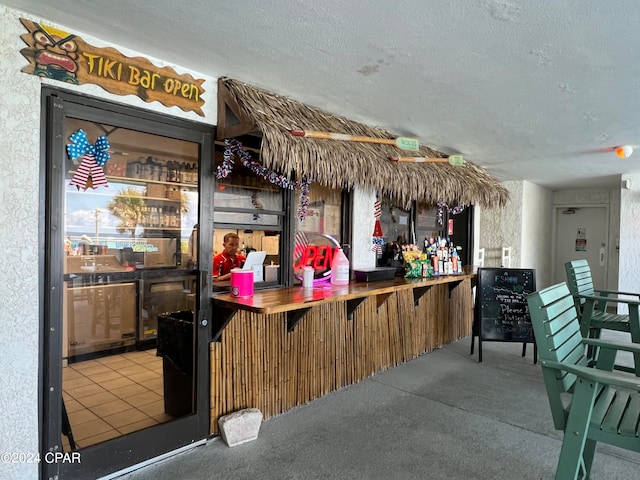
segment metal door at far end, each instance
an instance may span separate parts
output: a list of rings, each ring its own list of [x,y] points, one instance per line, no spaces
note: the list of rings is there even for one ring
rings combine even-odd
[[[590,267],[594,286],[598,290],[606,287],[608,260],[607,250],[608,242],[608,206],[581,206],[577,207],[556,207],[554,283],[566,281],[566,273],[564,264],[570,261],[586,259]]]

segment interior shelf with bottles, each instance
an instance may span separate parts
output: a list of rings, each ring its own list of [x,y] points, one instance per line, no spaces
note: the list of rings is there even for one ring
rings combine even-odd
[[[105,164],[105,175],[115,177],[125,178],[131,180],[138,180],[192,186],[196,186],[198,181],[198,167],[196,162],[191,162],[187,160],[169,160],[149,155],[142,155],[135,159],[128,159],[132,155],[119,152],[119,155],[113,155],[111,159]]]
[[[172,231],[179,232],[182,228],[181,218],[188,200],[184,198],[187,192],[197,192],[198,184],[198,163],[185,160],[169,160],[149,155],[141,155],[136,159],[130,159],[136,154],[117,152],[120,154],[112,155],[104,167],[105,175],[108,181],[115,186],[124,185],[125,189],[119,193],[140,198],[142,204],[137,207],[138,213],[136,217],[137,225],[145,229],[145,236],[161,236],[166,235],[173,236]]]

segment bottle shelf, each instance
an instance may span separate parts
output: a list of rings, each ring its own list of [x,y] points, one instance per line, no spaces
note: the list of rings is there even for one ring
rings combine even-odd
[[[181,228],[178,226],[169,226],[165,227],[159,226],[146,226],[142,224],[137,225],[141,227],[145,230],[152,231],[181,231]]]
[[[162,203],[179,203],[183,200],[179,199],[172,199],[164,197],[146,196],[142,196],[136,197],[147,201]],[[111,197],[115,195],[110,192],[100,192],[96,191],[91,194],[97,195],[101,195]],[[83,194],[87,192],[81,190],[77,191],[72,190],[65,193],[76,194]]]
[[[193,183],[185,183],[164,181],[148,179],[128,177],[122,176],[116,176],[106,175],[106,179],[113,182],[120,183],[145,186],[150,183],[155,184],[169,186],[184,187],[193,189],[197,190],[198,185]],[[75,170],[67,170],[67,180],[70,181],[76,172]]]
[[[269,191],[277,192],[281,190],[281,187],[277,187],[275,184],[258,186],[252,185],[241,185],[225,183],[218,181],[217,186],[225,186],[225,194],[226,193],[235,193],[237,188],[237,191],[246,190]],[[233,189],[230,191],[226,190],[227,189]]]
[[[136,184],[144,185],[149,183],[154,184],[170,186],[174,186],[191,188],[195,189],[199,188],[197,184],[189,183],[184,183],[164,181],[155,180],[138,178],[115,176],[106,176],[107,180],[117,182],[119,183]]]
[[[178,199],[172,199],[164,197],[159,197],[143,196],[139,198],[141,198],[147,200],[162,202],[169,202],[178,203],[182,200]]]

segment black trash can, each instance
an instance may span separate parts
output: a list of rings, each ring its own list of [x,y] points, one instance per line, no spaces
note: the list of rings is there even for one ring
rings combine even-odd
[[[178,311],[176,312],[169,312],[158,315],[157,350],[157,356],[163,357],[163,379],[165,412],[175,418],[193,413],[194,397],[194,386],[193,382],[194,364],[194,316],[192,311]]]

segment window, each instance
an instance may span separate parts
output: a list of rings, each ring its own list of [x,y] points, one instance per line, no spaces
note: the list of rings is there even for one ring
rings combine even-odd
[[[301,221],[298,216],[301,207],[300,190],[290,190],[268,181],[248,167],[236,155],[232,169],[226,177],[217,180],[214,195],[214,256],[223,251],[224,235],[235,232],[239,238],[238,250],[243,256],[252,251],[264,251],[266,256],[262,272],[254,270],[254,279],[258,278],[254,287],[280,285],[287,285],[298,282],[302,275],[294,270],[299,267],[302,251],[309,245],[319,245],[322,258],[316,256],[316,264],[324,264],[324,274],[328,274],[333,251],[338,247],[349,241],[349,232],[344,217],[348,198],[343,191],[330,189],[315,183],[310,184],[305,218]],[[216,168],[224,165],[224,146],[217,146],[215,160]],[[229,285],[216,281],[214,285],[214,291],[226,291]],[[253,152],[253,157],[258,157],[258,150],[244,149]],[[313,263],[313,258],[309,257],[305,259]],[[349,257],[349,250],[345,247],[345,252]]]
[[[213,240],[214,256],[223,251],[224,236],[230,232],[239,235],[239,253],[245,256],[252,251],[266,251],[263,271],[254,270],[256,287],[284,283],[279,267],[282,263],[283,241],[282,234],[286,220],[285,210],[285,201],[290,192],[277,185],[266,180],[241,163],[241,160],[235,157],[233,168],[227,177],[216,180],[214,195],[214,236]],[[222,166],[224,160],[223,147],[217,145],[215,153],[215,168]],[[228,283],[214,284],[214,291],[223,291],[228,289]],[[257,157],[257,152],[252,156]]]
[[[315,280],[321,280],[330,276],[330,267],[333,254],[346,240],[342,222],[343,214],[343,191],[335,190],[312,183],[309,190],[309,200],[306,215],[303,221],[296,220],[294,226],[293,265],[294,275],[296,283],[300,282],[302,277],[302,267],[311,266],[315,269]],[[347,257],[350,252],[346,251]]]
[[[444,226],[438,223],[438,211],[437,207],[427,207],[423,205],[418,205],[416,209],[416,240],[419,245],[424,245],[425,239],[434,238],[444,235]],[[444,218],[442,220],[444,223]]]
[[[294,232],[317,233],[329,235],[341,242],[342,227],[341,216],[341,196],[342,192],[339,190],[334,190],[313,183],[310,185],[309,198],[309,204],[306,216],[303,221],[298,220],[295,224],[294,228]]]
[[[377,260],[378,266],[401,266],[403,262],[401,246],[411,242],[412,236],[411,230],[412,224],[412,211],[403,209],[388,200],[381,200],[381,214],[379,220],[383,235],[383,244]]]

